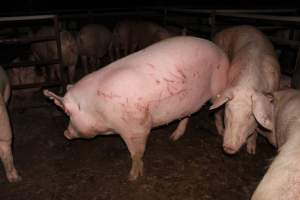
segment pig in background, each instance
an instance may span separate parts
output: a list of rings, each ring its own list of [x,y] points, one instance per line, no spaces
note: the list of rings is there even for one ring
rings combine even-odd
[[[111,61],[115,60],[130,54],[136,51],[144,48],[152,44],[164,39],[175,36],[176,35],[166,29],[155,23],[150,21],[136,20],[123,20],[115,25],[112,36],[112,41],[109,48]]]
[[[30,66],[26,67],[7,68],[7,73],[10,83],[12,86],[17,85],[29,84],[42,83],[46,82],[47,78],[46,71],[44,67]],[[12,91],[12,95],[9,106],[14,107],[19,107],[24,108],[27,103],[27,101],[31,101],[33,96],[37,93],[41,91],[41,87],[39,88],[33,88],[14,90]],[[27,61],[35,61],[35,59],[33,55],[23,55],[25,56],[18,57],[11,62],[15,63]]]
[[[291,86],[291,87],[296,89],[300,89],[300,63],[297,63],[297,59],[298,49],[291,48],[290,46],[286,45],[280,45],[280,47],[278,51],[279,57],[280,63],[281,61],[281,66],[283,66],[282,70],[288,73],[292,73]],[[294,28],[290,29],[287,27],[272,32],[271,31],[270,36],[275,37],[273,38],[288,40],[300,41],[300,32],[298,29],[294,29]]]
[[[21,180],[21,177],[19,176],[17,171],[14,165],[12,150],[12,131],[6,105],[9,99],[11,90],[10,87],[9,81],[7,76],[6,73],[2,67],[0,67],[0,119],[1,117],[0,124],[0,157],[5,170],[6,176],[9,182],[17,182]]]
[[[108,47],[111,41],[112,35],[111,31],[106,27],[102,25],[98,24],[88,24],[80,29],[80,31],[77,37],[79,52],[81,60],[81,62],[84,68],[84,73],[87,74],[92,71],[94,71],[102,65],[103,63],[104,56],[108,53]],[[91,70],[88,70],[90,66]]]
[[[281,74],[280,79],[280,84],[279,88],[280,90],[285,89],[290,89],[291,87],[291,80],[292,82],[291,78],[292,79],[289,75]]]
[[[258,97],[261,99],[257,103],[259,104],[259,108],[256,113],[258,121],[263,126],[271,131],[268,135],[268,139],[274,146],[278,148],[278,154],[272,162],[267,172],[259,184],[252,197],[251,200],[300,200],[300,121],[300,91],[291,89],[274,92],[272,95]]]
[[[234,154],[241,148],[243,144],[247,142],[247,152],[254,155],[256,151],[256,142],[257,132],[256,134],[257,123],[253,112],[256,97],[261,93],[272,92],[279,89],[280,67],[272,44],[264,34],[254,27],[245,25],[243,26],[238,26],[226,29],[220,32],[214,37],[213,41],[227,53],[230,61],[230,66],[227,89],[215,99],[210,109],[215,109],[225,104],[224,124],[222,109],[217,111],[215,117],[217,129],[220,135],[223,135],[223,147],[225,151],[230,154]]]
[[[61,107],[70,118],[70,123],[64,133],[66,138],[71,139],[82,137],[91,138],[97,135],[119,134],[126,144],[132,159],[132,165],[129,176],[129,180],[134,180],[143,174],[143,156],[146,146],[147,139],[152,128],[169,123],[177,119],[181,120],[176,130],[171,134],[171,139],[176,140],[185,132],[189,116],[200,109],[203,104],[221,92],[227,84],[228,59],[224,52],[210,41],[199,38],[182,36],[164,40],[112,63],[84,77],[74,85],[69,87],[64,97],[60,97],[47,90],[43,91],[46,96],[53,100],[55,104]]]
[[[62,57],[63,66],[67,68],[69,81],[71,83],[75,83],[75,70],[78,58],[78,49],[76,40],[70,32],[66,31],[61,31],[60,34],[61,43]],[[31,48],[34,55],[36,59],[45,62],[55,59],[58,59],[57,49],[57,45],[55,41],[45,41],[43,42],[32,43]],[[57,79],[61,81],[61,76],[59,64],[49,65],[50,71],[50,79],[53,80]],[[37,37],[42,36],[55,36],[55,31],[53,27],[43,27],[37,31],[37,32],[33,35]]]

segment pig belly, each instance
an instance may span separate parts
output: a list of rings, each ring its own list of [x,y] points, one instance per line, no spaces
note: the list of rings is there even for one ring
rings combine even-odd
[[[210,92],[207,88],[203,88],[202,91],[193,91],[183,90],[178,92],[178,94],[162,100],[156,103],[150,103],[150,110],[152,118],[153,127],[156,127],[165,124],[169,123],[177,119],[181,119],[185,117],[189,116],[193,113],[199,110],[206,101],[208,101],[211,96]]]

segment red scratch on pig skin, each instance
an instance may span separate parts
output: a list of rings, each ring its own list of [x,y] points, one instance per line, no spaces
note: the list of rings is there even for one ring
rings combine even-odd
[[[153,64],[149,63],[147,63],[148,66],[152,68],[155,68]]]
[[[159,85],[160,83],[160,81],[158,80],[156,80],[156,84]]]
[[[109,98],[110,99],[115,98],[119,98],[122,96],[112,94],[112,92],[108,93],[103,92],[99,90],[97,90],[97,95],[99,96],[103,96],[105,98]]]
[[[135,103],[135,107],[136,105],[137,110],[142,111],[144,111],[147,107],[142,105],[141,103]]]
[[[174,83],[176,81],[172,80],[166,78],[162,78],[168,83]]]
[[[183,79],[186,79],[186,75],[184,74],[183,70],[177,68],[177,72],[181,75]]]

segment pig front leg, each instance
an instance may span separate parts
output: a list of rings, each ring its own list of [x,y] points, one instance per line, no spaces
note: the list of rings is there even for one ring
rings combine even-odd
[[[134,119],[130,121],[129,127],[125,128],[126,129],[125,131],[123,126],[122,130],[123,130],[120,134],[120,135],[126,144],[130,153],[132,161],[132,164],[128,179],[129,181],[133,181],[137,179],[139,176],[143,176],[143,161],[142,159],[145,151],[147,139],[149,134],[151,130],[151,118],[149,113],[148,113],[143,117],[139,120]]]
[[[256,145],[257,137],[257,133],[256,130],[253,134],[248,137],[247,142],[247,151],[248,153],[253,155],[256,154]]]
[[[138,134],[133,134],[129,136],[123,137],[123,139],[125,142],[127,146],[131,156],[132,162],[132,164],[128,179],[129,181],[133,181],[137,179],[139,176],[143,176],[143,160],[142,160],[146,146],[146,142],[150,131]]]
[[[6,106],[4,102],[3,97],[0,97],[0,157],[4,167],[8,181],[11,182],[17,182],[21,180],[21,178],[18,174],[17,170],[15,169],[12,152],[11,148],[12,138],[12,133],[10,124],[7,112]]]
[[[224,134],[224,128],[223,117],[224,109],[219,109],[221,110],[216,111],[214,115],[215,120],[215,124],[219,135],[223,136]]]
[[[190,118],[187,117],[185,118],[179,122],[179,123],[176,129],[172,134],[170,137],[171,140],[174,141],[178,140],[185,132],[188,122],[188,119]]]

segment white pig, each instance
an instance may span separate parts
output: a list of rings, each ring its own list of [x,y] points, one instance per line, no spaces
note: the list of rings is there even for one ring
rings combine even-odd
[[[10,86],[6,72],[2,69],[4,68],[0,67],[0,131],[1,129],[0,136],[0,157],[2,161],[6,174],[6,176],[9,182],[17,182],[21,180],[21,177],[19,176],[14,164],[12,152],[12,131],[8,114],[6,104],[10,96]]]
[[[68,68],[68,77],[70,83],[74,83],[75,79],[75,68],[77,63],[78,57],[78,49],[76,40],[69,31],[61,31],[60,34],[61,45],[62,55],[62,62],[64,66]],[[50,60],[57,59],[58,57],[57,50],[57,46],[55,41],[46,41],[42,42],[33,43],[31,47],[34,54],[37,59],[46,62]],[[43,27],[35,33],[35,37],[48,36],[55,36],[55,31],[53,27]],[[61,81],[61,75],[60,71],[59,64],[49,65],[50,69],[50,78],[53,80],[56,76]]]
[[[108,47],[111,41],[112,34],[110,30],[104,26],[103,25],[95,24],[89,24],[80,29],[77,39],[79,50],[79,52],[81,59],[85,71],[85,75],[89,73],[88,67],[88,63],[92,68],[92,71],[95,71],[98,66],[99,69],[100,64],[104,62],[101,62],[101,61],[108,51]]]
[[[271,96],[262,96],[257,100],[260,109],[256,110],[257,119],[264,127],[273,131],[268,134],[269,141],[278,148],[278,154],[270,166],[267,172],[258,186],[251,199],[254,200],[300,200],[300,91],[291,89],[276,92]]]
[[[173,121],[177,119],[181,120],[177,128],[171,136],[174,141],[184,133],[190,115],[199,110],[204,103],[221,92],[226,85],[227,80],[228,60],[224,52],[210,41],[193,37],[174,37],[157,43],[149,47],[123,58],[84,77],[68,90],[64,97],[60,97],[47,90],[43,92],[67,113],[70,118],[70,123],[64,134],[67,139],[82,137],[90,138],[100,134],[104,135],[118,133],[125,142],[131,155],[132,161],[132,166],[130,171],[129,180],[134,180],[143,173],[143,163],[142,159],[145,149],[147,139],[152,127],[156,127]]]
[[[223,135],[223,147],[225,151],[230,154],[236,153],[247,140],[247,151],[252,154],[255,154],[256,148],[256,138],[257,134],[255,130],[257,127],[257,123],[253,113],[252,105],[255,104],[253,98],[261,93],[270,92],[277,90],[279,86],[280,68],[274,49],[271,43],[265,35],[257,29],[251,26],[244,25],[226,29],[217,34],[213,41],[218,45],[228,54],[230,62],[230,68],[228,81],[228,85],[225,91],[216,98],[210,109],[216,109],[225,103],[225,128],[222,119],[222,110],[216,113],[216,124],[219,134]]]

